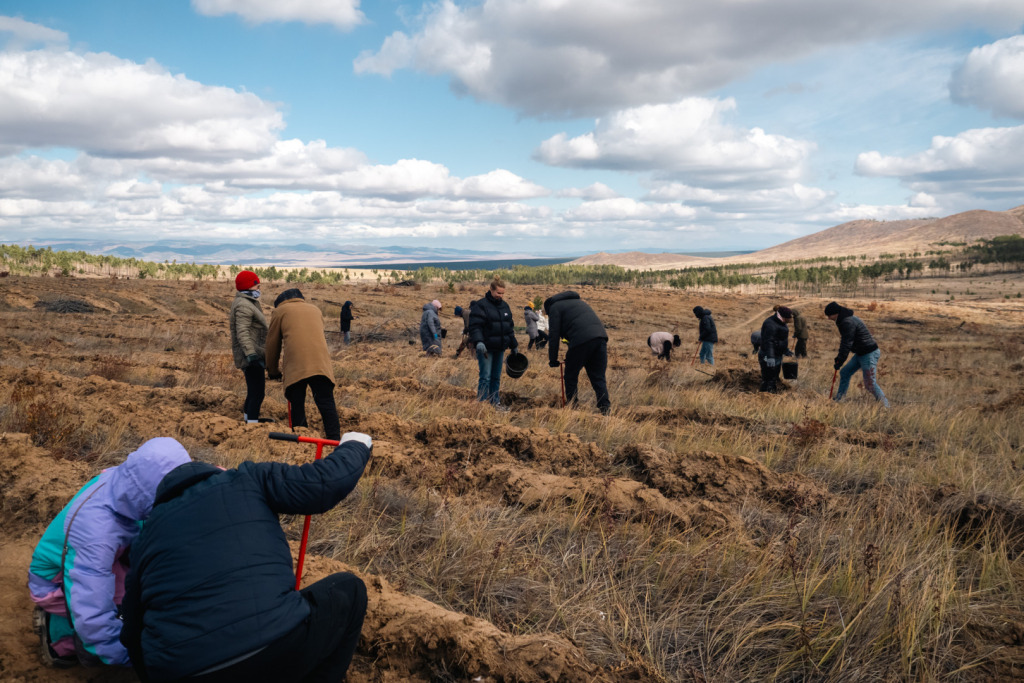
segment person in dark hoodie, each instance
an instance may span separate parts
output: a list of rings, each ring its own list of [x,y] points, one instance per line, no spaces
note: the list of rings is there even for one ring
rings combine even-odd
[[[714,359],[713,354],[714,346],[718,341],[717,329],[713,319],[711,310],[700,306],[695,306],[692,311],[699,320],[699,342],[701,343],[699,359],[701,364],[708,363],[714,365]]]
[[[422,347],[428,356],[442,356],[442,348],[441,325],[439,315],[443,305],[437,299],[423,305],[420,327],[419,329]]]
[[[503,356],[506,349],[510,349],[515,353],[519,348],[514,332],[514,320],[508,303],[504,301],[505,283],[500,277],[495,276],[484,297],[471,303],[469,330],[470,343],[474,345],[479,365],[478,400],[491,402],[498,410],[506,410],[500,403],[499,395]]]
[[[228,471],[200,461],[178,466],[161,479],[151,513],[131,549],[120,638],[141,681],[156,683],[185,680],[196,683],[222,681],[342,681],[357,645],[367,605],[366,585],[352,573],[335,573],[297,591],[290,547],[277,516],[326,513],[354,489],[372,454],[372,440],[367,434],[348,432],[329,456],[300,466],[276,462],[246,462]]]
[[[325,338],[322,313],[318,307],[305,301],[300,289],[294,288],[283,291],[275,301],[275,308],[270,322],[266,345],[267,372],[270,379],[283,379],[285,397],[288,403],[289,424],[292,428],[308,426],[305,409],[306,388],[309,388],[322,419],[326,438],[337,441],[341,434],[334,394],[335,381],[332,362]]]
[[[340,331],[343,335],[344,342],[346,345],[351,343],[351,322],[355,317],[353,313],[353,302],[349,301],[345,301],[342,307],[340,315]]]
[[[877,380],[877,367],[880,356],[880,349],[863,321],[853,314],[853,310],[842,306],[834,301],[826,305],[824,312],[829,319],[835,321],[841,336],[839,350],[834,362],[834,368],[839,371],[840,382],[834,400],[838,402],[846,395],[851,378],[858,369],[862,371],[865,388],[874,395],[876,399],[888,408],[889,403]],[[843,365],[851,351],[853,356],[845,366]]]
[[[568,290],[548,298],[544,303],[544,311],[549,317],[549,367],[559,367],[558,355],[560,340],[564,338],[569,343],[565,358],[565,388],[567,404],[577,406],[578,375],[581,369],[585,369],[596,395],[597,405],[602,414],[607,415],[610,411],[610,398],[606,383],[607,355],[607,333],[599,318],[590,306],[582,300],[577,292]]]
[[[792,352],[788,348],[789,331],[788,324],[792,319],[792,312],[788,307],[780,306],[763,322],[760,333],[760,342],[758,357],[761,373],[760,392],[777,392],[777,382],[781,369],[783,356],[791,356]]]

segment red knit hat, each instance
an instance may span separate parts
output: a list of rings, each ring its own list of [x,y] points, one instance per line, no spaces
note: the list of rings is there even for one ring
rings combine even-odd
[[[248,290],[261,282],[258,277],[254,272],[247,270],[241,270],[236,276],[235,280],[236,290],[241,291]]]

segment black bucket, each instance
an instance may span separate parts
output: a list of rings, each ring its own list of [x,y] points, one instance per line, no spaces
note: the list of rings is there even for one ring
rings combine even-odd
[[[523,375],[527,369],[529,364],[527,356],[521,353],[515,352],[510,354],[506,359],[505,365],[506,373],[510,378],[517,378]]]
[[[798,377],[798,363],[791,361],[782,363],[782,374],[784,379],[791,380],[796,380]]]

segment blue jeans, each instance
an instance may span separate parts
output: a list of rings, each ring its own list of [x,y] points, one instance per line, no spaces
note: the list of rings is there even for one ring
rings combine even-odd
[[[877,366],[880,356],[880,348],[862,355],[854,355],[839,371],[840,382],[834,400],[839,401],[846,395],[851,378],[858,370],[862,371],[865,386],[885,407],[889,407],[889,403],[877,381]]]
[[[499,393],[503,361],[504,351],[498,351],[488,350],[485,355],[477,353],[479,368],[478,401],[488,401],[495,405],[499,405]]]
[[[714,343],[706,341],[702,342],[701,343],[699,359],[701,364],[708,363],[714,365],[713,351]]]

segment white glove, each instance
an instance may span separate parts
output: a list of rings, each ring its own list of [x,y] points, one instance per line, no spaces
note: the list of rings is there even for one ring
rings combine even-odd
[[[366,434],[358,432],[347,432],[340,438],[340,443],[343,444],[349,441],[355,441],[363,444],[368,448],[372,448],[372,438]]]

